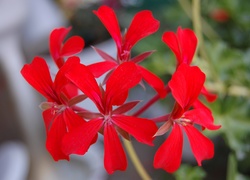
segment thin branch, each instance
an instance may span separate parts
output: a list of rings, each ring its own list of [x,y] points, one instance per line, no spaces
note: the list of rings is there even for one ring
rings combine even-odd
[[[140,176],[142,180],[150,180],[152,179],[144,168],[139,159],[133,147],[131,142],[123,138],[124,145],[126,149],[129,156],[130,156],[131,160],[135,167],[135,168]]]

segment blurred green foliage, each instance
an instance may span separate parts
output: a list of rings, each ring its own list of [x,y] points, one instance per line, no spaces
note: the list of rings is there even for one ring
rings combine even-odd
[[[206,177],[206,172],[200,167],[193,167],[189,165],[185,164],[182,164],[180,168],[179,168],[177,172],[174,173],[174,178],[175,176],[176,180],[184,180],[182,179],[189,180],[201,180]]]

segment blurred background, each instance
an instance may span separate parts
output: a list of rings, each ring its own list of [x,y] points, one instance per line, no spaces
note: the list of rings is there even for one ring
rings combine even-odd
[[[20,70],[25,63],[30,63],[34,56],[41,56],[46,58],[52,69],[54,65],[51,61],[49,53],[48,40],[50,32],[55,28],[72,26],[71,35],[79,35],[83,37],[86,43],[84,51],[80,55],[83,62],[87,64],[100,59],[89,46],[94,45],[115,56],[116,51],[115,46],[108,33],[99,20],[91,11],[98,9],[99,5],[106,4],[116,10],[122,31],[128,27],[134,14],[143,9],[150,9],[156,18],[162,23],[158,32],[144,39],[134,47],[133,54],[155,49],[157,51],[142,63],[162,78],[167,83],[175,69],[175,56],[160,39],[164,31],[176,31],[178,26],[194,29],[194,18],[193,14],[195,10],[191,0],[69,0],[0,0],[0,7],[0,180],[45,180],[90,179],[95,180],[140,179],[129,159],[129,164],[126,172],[116,172],[110,176],[103,169],[103,149],[102,140],[93,146],[84,157],[73,156],[70,162],[63,161],[54,162],[45,148],[45,131],[40,110],[38,106],[44,99],[24,81],[20,74]],[[212,160],[204,161],[202,167],[198,167],[188,146],[183,152],[182,167],[175,173],[170,175],[163,171],[153,169],[152,162],[155,151],[166,137],[158,137],[153,148],[140,144],[135,141],[132,142],[143,164],[153,179],[173,179],[180,180],[184,179],[197,180],[202,179],[211,180],[244,180],[250,179],[250,10],[250,1],[221,0],[221,1],[202,0],[200,7],[203,42],[198,45],[203,51],[198,51],[193,64],[200,66],[207,76],[206,87],[218,95],[218,99],[213,103],[207,104],[212,110],[216,124],[221,124],[222,128],[217,131],[204,131],[204,134],[213,140],[215,145],[215,155]],[[169,112],[172,106],[171,97],[161,101],[147,111],[143,116],[150,117]],[[150,89],[138,94],[138,88],[133,91],[133,96],[146,100],[154,93]]]

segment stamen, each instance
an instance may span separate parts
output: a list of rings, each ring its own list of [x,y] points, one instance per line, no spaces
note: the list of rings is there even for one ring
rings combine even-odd
[[[60,105],[57,104],[53,102],[42,102],[39,106],[41,110],[46,111],[44,110],[51,109],[51,114],[56,115],[54,114],[60,113],[65,110],[66,106],[62,104]]]
[[[180,118],[175,120],[175,122],[181,125],[185,126],[189,124],[192,124],[193,122],[193,121],[184,117],[182,117]]]
[[[112,119],[110,115],[104,115],[104,123],[108,123],[110,126],[112,123]]]
[[[127,62],[130,56],[130,51],[125,50],[124,49],[120,55],[120,62],[119,60],[120,63],[125,62]]]

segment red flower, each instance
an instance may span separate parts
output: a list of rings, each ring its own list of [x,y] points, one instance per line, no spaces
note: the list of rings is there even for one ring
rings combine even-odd
[[[158,30],[159,26],[159,21],[155,19],[150,11],[144,10],[136,14],[125,34],[123,36],[121,33],[117,18],[113,10],[107,6],[101,6],[98,10],[94,12],[98,17],[104,25],[114,40],[116,44],[117,48],[117,59],[115,59],[109,55],[99,49],[94,48],[97,52],[105,61],[93,64],[89,66],[94,75],[98,77],[102,75],[106,72],[112,70],[116,68],[121,64],[125,62],[131,61],[135,63],[138,63],[142,61],[147,57],[153,53],[153,51],[145,52],[131,59],[131,50],[134,45],[139,41],[144,38],[154,33]],[[139,65],[136,65],[137,69],[141,74],[144,80],[156,90],[162,98],[166,95],[166,91],[164,89],[164,84],[161,79],[160,79],[155,75],[146,69]]]
[[[55,29],[51,32],[50,37],[50,51],[52,58],[58,67],[59,68],[61,68],[65,62],[64,61],[64,57],[69,56],[71,56],[81,52],[84,47],[84,40],[79,36],[73,36],[68,39],[64,44],[63,41],[66,37],[71,29],[71,27],[68,28],[61,28]]]
[[[175,55],[178,62],[177,67],[183,63],[190,65],[193,59],[197,46],[197,38],[194,32],[190,29],[183,29],[180,27],[178,27],[177,32],[177,34],[171,31],[165,32],[162,37],[163,42],[165,42],[169,47]],[[201,92],[206,98],[209,102],[212,102],[216,100],[217,96],[207,91],[205,87],[203,87]]]
[[[217,95],[215,94],[213,94],[207,90],[205,86],[203,86],[201,92],[201,94],[205,96],[205,97],[208,102],[213,102],[217,99]]]
[[[56,161],[60,159],[69,159],[69,156],[61,151],[61,143],[63,136],[74,128],[84,123],[84,120],[74,113],[73,109],[74,109],[73,105],[83,99],[81,95],[72,99],[71,93],[67,91],[69,90],[71,85],[68,79],[64,75],[67,71],[77,64],[79,64],[79,59],[75,57],[69,58],[67,62],[61,67],[56,76],[54,82],[52,81],[48,67],[44,59],[39,57],[35,57],[31,64],[27,64],[22,68],[21,73],[28,83],[47,99],[47,102],[41,104],[41,108],[43,109],[43,116],[46,129],[47,136],[46,143],[46,147],[52,156]]]
[[[139,83],[141,79],[140,73],[137,70],[137,68],[133,62],[125,62],[114,71],[107,81],[105,91],[99,87],[91,71],[85,65],[79,65],[75,67],[68,73],[67,77],[86,95],[94,102],[100,113],[95,113],[95,117],[91,118],[89,121],[68,134],[64,136],[62,149],[67,154],[85,154],[91,143],[96,137],[99,131],[104,135],[104,164],[108,173],[112,173],[116,170],[125,170],[127,166],[127,163],[125,154],[118,136],[118,133],[128,140],[130,134],[136,138],[140,142],[152,145],[153,137],[154,134],[157,130],[155,123],[146,119],[124,115],[124,113],[133,108],[138,102],[124,103],[127,97],[129,89],[133,87]],[[119,107],[113,110],[113,106],[117,106]],[[87,113],[85,117],[89,117]]]
[[[213,118],[210,111],[208,109],[201,106],[195,109],[189,110],[197,100],[203,86],[205,80],[205,76],[198,67],[195,66],[191,67],[183,63],[179,66],[177,70],[173,75],[171,81],[169,82],[169,86],[176,101],[174,108],[169,118],[165,124],[161,126],[155,136],[161,135],[165,133],[172,127],[172,131],[167,140],[163,143],[155,154],[154,163],[154,168],[162,168],[168,172],[172,173],[177,170],[180,165],[181,161],[182,150],[183,142],[183,136],[182,131],[184,130],[188,137],[194,155],[200,167],[202,159],[203,160],[212,158],[214,154],[214,146],[211,140],[210,140],[200,133],[200,131],[195,128],[193,124],[198,124],[202,126],[211,130],[215,130],[221,127],[213,124]]]
[[[173,52],[175,55],[178,62],[177,67],[181,64],[184,63],[190,65],[193,59],[193,57],[195,53],[197,45],[197,38],[193,31],[189,29],[183,29],[180,27],[178,27],[177,32],[177,34],[171,31],[165,32],[162,37],[163,42],[165,42]]]
[[[211,18],[220,23],[223,23],[228,21],[230,17],[230,15],[228,11],[227,10],[218,8],[219,9],[215,9],[211,11],[209,15],[210,15]]]

